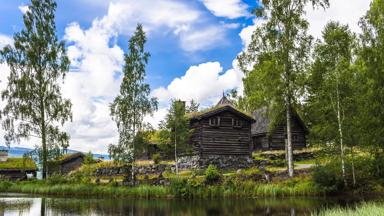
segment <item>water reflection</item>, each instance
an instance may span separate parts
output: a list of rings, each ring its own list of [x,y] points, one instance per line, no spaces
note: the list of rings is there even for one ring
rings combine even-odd
[[[239,215],[243,216],[250,215],[279,215],[284,216],[309,215],[314,211],[327,207],[331,207],[335,205],[344,205],[358,202],[355,200],[340,200],[334,199],[330,200],[326,200],[322,198],[305,198],[275,199],[252,199],[230,200],[146,200],[120,199],[84,199],[62,198],[54,198],[50,197],[44,198],[37,198],[23,197],[19,194],[2,194],[0,200],[0,215],[40,215],[44,216],[57,215],[127,215],[150,216],[176,215],[189,216],[196,215],[200,216],[213,215],[218,215],[222,216],[231,215]]]

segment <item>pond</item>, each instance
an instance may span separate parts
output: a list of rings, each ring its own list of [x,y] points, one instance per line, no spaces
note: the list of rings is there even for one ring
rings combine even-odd
[[[194,215],[202,216],[209,215],[218,215],[222,216],[231,215],[239,215],[243,216],[250,215],[277,215],[281,216],[288,215],[311,215],[311,212],[317,211],[324,208],[329,208],[339,206],[352,207],[363,199],[342,199],[334,198],[330,199],[320,198],[278,198],[243,199],[209,200],[190,200],[168,199],[145,200],[123,199],[101,199],[50,197],[31,197],[27,195],[19,194],[0,194],[0,215],[87,215],[123,215],[156,216],[181,215],[185,216]]]

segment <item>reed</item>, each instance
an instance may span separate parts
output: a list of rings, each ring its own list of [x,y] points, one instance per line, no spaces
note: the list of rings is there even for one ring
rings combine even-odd
[[[325,209],[321,211],[318,213],[312,213],[313,216],[380,216],[384,215],[384,204],[376,203],[364,203],[359,205],[354,208],[346,208],[338,207],[331,209]]]

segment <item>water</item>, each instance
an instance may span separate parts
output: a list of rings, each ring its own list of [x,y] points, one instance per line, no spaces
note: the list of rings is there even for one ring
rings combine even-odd
[[[18,194],[0,194],[0,216],[5,215],[30,215],[34,216],[45,215],[96,215],[128,215],[151,216],[166,216],[171,215],[194,216],[219,215],[217,216],[238,215],[242,216],[251,215],[277,215],[281,216],[288,215],[311,215],[311,212],[317,211],[324,208],[328,208],[338,206],[352,207],[357,203],[363,200],[349,200],[333,198],[334,199],[314,198],[304,198],[268,199],[264,198],[256,199],[237,199],[215,200],[188,200],[168,199],[145,200],[123,199],[100,199],[78,198],[42,197],[30,197],[26,195]]]

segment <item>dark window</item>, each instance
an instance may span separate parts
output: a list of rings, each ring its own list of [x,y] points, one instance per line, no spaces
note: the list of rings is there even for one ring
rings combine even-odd
[[[242,127],[242,123],[241,120],[237,119],[232,119],[232,126],[235,128],[241,128]]]
[[[220,117],[213,117],[209,119],[209,125],[212,126],[220,126]]]

